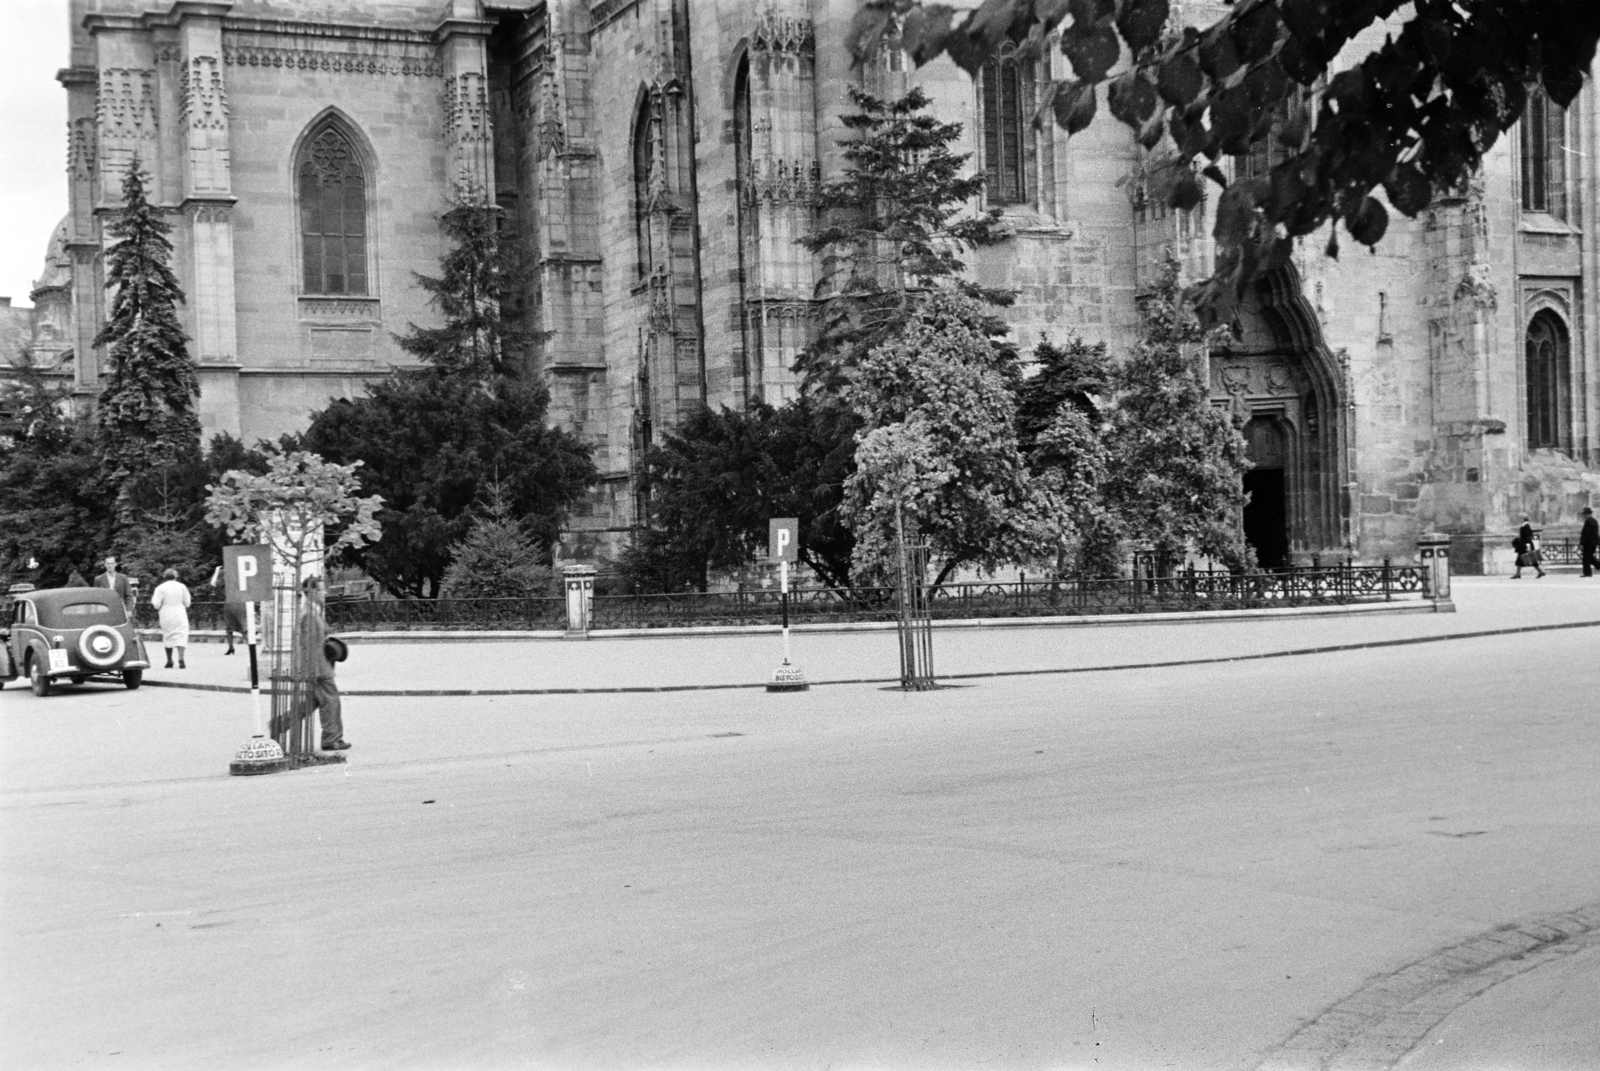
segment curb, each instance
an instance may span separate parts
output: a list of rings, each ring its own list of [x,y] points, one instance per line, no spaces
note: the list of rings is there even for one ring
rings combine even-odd
[[[1344,615],[1455,612],[1452,601],[1408,600],[1400,602],[1366,603],[1340,605],[1229,610],[1189,611],[935,620],[933,629],[992,629],[1054,627],[1058,628],[1185,623]],[[472,643],[538,640],[599,639],[625,639],[697,636],[778,635],[781,625],[698,626],[591,630],[585,635],[573,637],[560,630],[439,630],[339,631],[339,637],[352,645],[368,643],[441,642]],[[843,633],[889,631],[898,627],[894,621],[794,624],[790,633]],[[216,630],[192,630],[191,640],[221,642],[224,633]],[[159,630],[140,629],[141,638],[159,637]]]
[[[1240,655],[1095,666],[937,674],[939,680],[958,680],[1076,674],[1193,666],[1335,653],[1529,633],[1600,627],[1599,620],[1442,634],[1438,635],[1321,646]],[[458,697],[629,694],[766,689],[767,681],[745,683],[489,689],[354,689],[340,693],[346,697]],[[248,687],[145,680],[144,686],[227,693],[248,693]],[[831,685],[898,684],[898,676],[818,680],[808,682],[814,687]]]

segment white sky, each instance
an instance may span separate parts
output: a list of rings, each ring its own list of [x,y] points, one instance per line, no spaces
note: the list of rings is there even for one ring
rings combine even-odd
[[[53,76],[69,62],[69,0],[0,0],[0,106],[0,296],[10,296],[16,306],[28,305],[33,280],[41,273],[46,247],[53,230],[67,210],[66,154],[66,92]]]

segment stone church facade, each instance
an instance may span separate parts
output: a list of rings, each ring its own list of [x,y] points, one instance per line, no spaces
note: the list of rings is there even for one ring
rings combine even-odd
[[[921,83],[941,118],[963,123],[965,143],[1013,237],[968,258],[977,277],[1019,294],[1008,315],[1022,346],[1072,333],[1122,349],[1136,337],[1138,299],[1169,255],[1194,279],[1210,271],[1210,208],[1172,214],[1142,197],[1145,157],[1126,130],[1106,117],[1070,142],[1054,126],[1031,127],[1037,84],[1068,72],[1057,50],[1030,64],[1002,58],[975,81],[944,60],[916,72],[896,50],[853,70],[843,42],[857,0],[71,0],[72,58],[59,77],[69,96],[69,210],[33,299],[52,335],[39,355],[72,379],[86,405],[97,391],[100,356],[90,344],[103,317],[103,219],[117,207],[121,173],[135,156],[153,176],[153,196],[171,210],[205,429],[255,440],[304,427],[311,412],[405,360],[392,336],[433,316],[411,273],[435,271],[443,246],[436,220],[463,183],[490,192],[533,268],[528,301],[543,339],[528,371],[550,385],[553,418],[593,443],[603,481],[564,539],[564,557],[614,550],[640,518],[636,473],[646,448],[700,407],[780,403],[797,391],[791,365],[812,331],[818,263],[794,242],[813,225],[816,189],[839,172],[850,84],[888,95]],[[1458,570],[1503,569],[1511,530],[1526,512],[1553,537],[1575,531],[1582,506],[1600,503],[1600,254],[1594,241],[1600,114],[1592,82],[1566,113],[1538,97],[1521,129],[1492,149],[1481,177],[1413,222],[1398,217],[1375,254],[1346,241],[1340,260],[1323,257],[1320,238],[1249,295],[1240,340],[1210,357],[1213,398],[1249,422],[1252,542],[1269,562],[1329,553],[1408,558],[1421,531],[1450,533]],[[1181,16],[1205,24],[1227,10],[1209,0],[1188,0]]]

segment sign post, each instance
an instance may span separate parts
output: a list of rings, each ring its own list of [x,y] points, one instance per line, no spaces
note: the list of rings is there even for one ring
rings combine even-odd
[[[288,762],[276,740],[266,736],[262,716],[257,655],[258,634],[257,621],[257,604],[272,599],[272,557],[270,547],[262,544],[224,547],[224,596],[226,601],[244,601],[246,608],[246,641],[248,648],[254,735],[239,751],[230,765],[230,775],[249,775],[275,772],[287,768]]]
[[[798,518],[774,518],[769,521],[769,560],[778,561],[780,568],[780,585],[783,649],[783,662],[775,671],[766,688],[769,692],[808,691],[809,685],[800,669],[791,664],[788,607],[788,578],[790,562],[798,561],[799,523]]]

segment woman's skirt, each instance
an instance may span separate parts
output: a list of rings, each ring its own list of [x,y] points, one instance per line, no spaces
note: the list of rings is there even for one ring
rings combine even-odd
[[[187,646],[189,642],[189,621],[186,609],[180,605],[162,606],[158,613],[158,620],[162,633],[162,646],[167,647]]]

